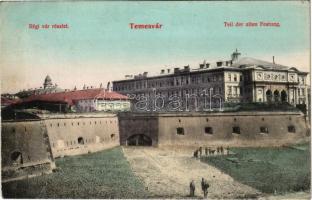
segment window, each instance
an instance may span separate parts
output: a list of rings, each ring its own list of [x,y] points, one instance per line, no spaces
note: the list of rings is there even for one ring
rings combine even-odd
[[[268,128],[266,127],[260,127],[260,133],[269,133]]]
[[[288,126],[288,132],[291,133],[295,133],[296,131],[295,127],[291,125],[292,126]]]
[[[111,134],[110,136],[112,140],[113,139],[115,138],[115,134]]]
[[[228,86],[228,94],[232,94],[232,87],[230,86]]]
[[[78,140],[78,144],[84,145],[82,144],[84,144],[84,140],[83,137],[79,137]]]
[[[178,135],[184,135],[184,128],[180,127],[179,126],[176,130]]]
[[[181,120],[181,119],[178,120],[180,124]]]
[[[235,83],[237,80],[237,76],[238,75],[234,74],[234,79]]]
[[[213,134],[213,130],[212,127],[205,127],[205,134]]]
[[[240,134],[240,127],[235,126],[235,127],[232,128],[232,133],[239,134]]]

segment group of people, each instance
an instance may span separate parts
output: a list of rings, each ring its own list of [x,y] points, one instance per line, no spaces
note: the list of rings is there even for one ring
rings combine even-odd
[[[205,154],[205,156],[214,155],[216,151],[217,155],[221,154],[222,155],[227,154],[228,156],[229,152],[229,147],[223,148],[223,146],[220,146],[215,149],[209,148],[211,147],[206,147],[204,148]],[[195,158],[199,158],[203,156],[203,147],[200,147],[194,151],[193,155]]]
[[[206,179],[202,178],[201,183],[201,188],[203,192],[204,196],[204,198],[207,198],[208,194],[208,189],[210,186]],[[192,180],[190,184],[190,197],[194,197],[195,195],[195,189],[196,189],[194,180]]]

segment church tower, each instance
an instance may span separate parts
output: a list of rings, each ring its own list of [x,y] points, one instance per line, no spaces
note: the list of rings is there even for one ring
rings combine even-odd
[[[233,62],[237,61],[241,54],[241,52],[240,54],[236,48],[236,51],[232,53],[231,57],[232,61]]]

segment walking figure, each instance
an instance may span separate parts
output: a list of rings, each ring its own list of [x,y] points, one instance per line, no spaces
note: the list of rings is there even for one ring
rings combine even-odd
[[[207,157],[208,153],[208,148],[206,146],[205,150],[205,154]]]
[[[202,178],[201,183],[201,188],[204,193],[204,186],[205,180],[206,179]]]
[[[221,145],[220,149],[222,156],[224,154],[224,150],[222,146]]]
[[[198,150],[195,150],[194,155],[195,158],[198,158]]]
[[[195,183],[193,179],[190,183],[190,197],[194,197],[195,191]]]
[[[227,151],[227,155],[229,155],[230,149],[229,151],[229,147],[228,145],[226,149]]]
[[[200,158],[202,155],[202,147],[199,147]]]
[[[204,198],[207,198],[208,194],[208,189],[210,186],[208,182],[206,181],[208,180],[204,180]]]

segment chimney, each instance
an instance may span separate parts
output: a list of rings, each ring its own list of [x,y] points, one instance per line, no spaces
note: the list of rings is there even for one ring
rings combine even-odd
[[[170,73],[170,69],[167,69],[167,73],[169,74]]]
[[[275,59],[273,55],[273,64],[275,64]]]
[[[174,73],[178,73],[179,72],[179,68],[174,68]]]
[[[165,72],[165,70],[163,68],[161,71],[161,74],[164,74]]]
[[[222,63],[224,62],[220,61],[215,63],[217,64],[217,68],[218,67],[222,66]]]
[[[199,65],[200,69],[203,69],[205,65],[203,64],[201,64]]]
[[[110,84],[111,86],[110,80],[107,84],[106,90],[110,92],[111,90]]]
[[[208,63],[206,63],[206,68],[209,68],[210,64]]]

